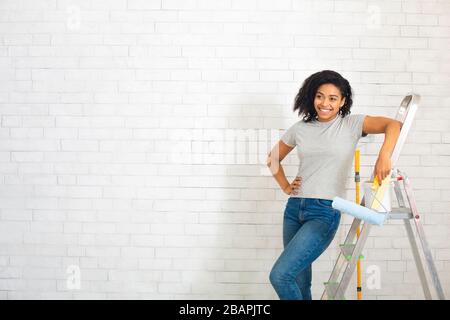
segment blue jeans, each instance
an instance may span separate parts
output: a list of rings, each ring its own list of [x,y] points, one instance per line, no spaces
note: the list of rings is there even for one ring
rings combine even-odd
[[[319,199],[313,198],[302,198],[290,197],[287,202],[284,213],[283,228],[283,239],[284,249],[280,256],[275,263],[270,273],[270,281],[276,292],[281,300],[311,300],[311,284],[312,272],[311,265],[325,250],[331,242],[338,228],[340,222],[341,212],[331,207],[332,200]]]

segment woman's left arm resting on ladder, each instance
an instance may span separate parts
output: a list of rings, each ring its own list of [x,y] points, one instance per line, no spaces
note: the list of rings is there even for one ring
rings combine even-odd
[[[374,178],[377,177],[380,183],[387,176],[388,176],[392,168],[390,159],[399,135],[402,124],[401,122],[396,120],[384,117],[378,117],[366,116],[364,121],[363,128],[363,132],[367,134],[376,134],[385,133],[385,138],[382,146],[380,149],[378,157],[375,165],[374,174]]]

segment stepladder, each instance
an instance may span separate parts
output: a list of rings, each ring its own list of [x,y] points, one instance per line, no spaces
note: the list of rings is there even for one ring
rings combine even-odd
[[[361,205],[373,209],[377,209],[385,203],[384,199],[392,189],[396,199],[396,207],[390,207],[379,214],[385,214],[384,221],[397,220],[402,220],[407,235],[425,299],[445,299],[444,293],[428,242],[425,235],[422,216],[419,212],[410,181],[406,173],[400,171],[396,165],[397,161],[416,112],[420,96],[415,94],[410,94],[404,98],[397,113],[396,119],[402,122],[402,128],[391,158],[392,168],[390,176],[385,178],[373,196],[368,200],[365,194],[362,199]],[[372,225],[357,218],[354,218],[343,244],[340,245],[340,251],[328,281],[326,282],[322,296],[322,300],[344,300],[346,292],[356,267],[357,262],[360,258],[370,233]],[[361,229],[357,238],[357,229]]]
[[[421,215],[418,211],[410,182],[406,174],[396,169],[392,171],[393,188],[397,201],[398,207],[392,208],[390,212],[386,213],[386,220],[402,220],[407,234],[425,299],[432,299],[435,297],[439,299],[445,299],[444,293],[428,242],[425,236]],[[372,225],[355,218],[352,224],[344,242],[340,247],[340,252],[335,264],[329,280],[325,284],[325,288],[322,295],[322,300],[344,300],[346,291],[350,282],[356,266],[357,261],[360,257],[371,230]],[[362,225],[359,237],[356,239],[356,229]],[[364,197],[361,203],[364,206]]]

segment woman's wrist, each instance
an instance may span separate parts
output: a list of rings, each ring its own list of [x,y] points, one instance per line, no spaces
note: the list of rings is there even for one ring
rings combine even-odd
[[[290,189],[291,185],[289,184],[285,185],[287,186],[282,187],[282,191],[288,194],[290,194],[291,190]]]
[[[392,153],[386,150],[380,150],[378,157],[386,157],[390,158],[391,154]]]

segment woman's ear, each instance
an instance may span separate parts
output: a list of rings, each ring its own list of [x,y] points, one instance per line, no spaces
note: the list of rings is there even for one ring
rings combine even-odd
[[[344,106],[345,102],[345,97],[343,97],[341,104],[339,108],[342,108]]]

